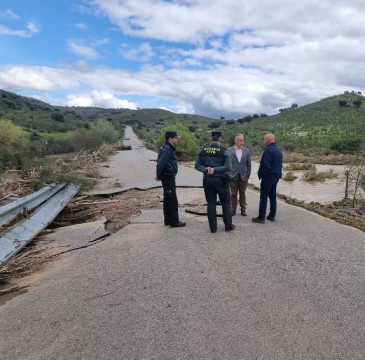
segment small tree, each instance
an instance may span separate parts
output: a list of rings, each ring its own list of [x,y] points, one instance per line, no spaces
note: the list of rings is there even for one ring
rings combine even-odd
[[[339,106],[342,107],[346,107],[347,105],[347,101],[345,100],[340,100],[339,102]]]
[[[59,122],[64,122],[64,116],[60,113],[52,113],[51,115],[51,119],[56,121]]]
[[[197,141],[196,143],[196,138],[192,132],[190,132],[188,127],[181,124],[181,123],[177,123],[174,125],[169,125],[163,128],[157,141],[157,146],[160,148],[165,141],[165,132],[168,130],[174,130],[178,133],[179,137],[179,141],[176,147],[176,152],[178,157],[183,157],[195,158],[197,154],[198,148]]]
[[[29,163],[32,158],[35,155],[29,145],[29,141],[28,139],[20,127],[15,125],[9,120],[0,120],[0,149],[1,147],[0,156],[0,172],[10,168],[11,169],[23,169],[25,164]]]

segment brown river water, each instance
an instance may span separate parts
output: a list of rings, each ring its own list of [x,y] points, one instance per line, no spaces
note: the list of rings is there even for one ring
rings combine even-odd
[[[278,184],[277,192],[280,194],[308,202],[313,202],[311,201],[322,203],[341,200],[345,197],[345,179],[344,172],[347,166],[341,165],[324,165],[316,164],[317,173],[333,169],[338,175],[338,177],[333,179],[327,179],[323,182],[305,182],[302,178],[304,171],[293,171],[294,175],[298,177],[297,179],[291,182],[285,181],[281,179]],[[249,182],[258,187],[259,187],[260,182],[257,176],[257,171],[260,163],[252,162],[252,173]],[[364,192],[360,188],[357,193],[357,198],[364,197]],[[351,198],[353,194],[352,188],[350,185],[349,197]],[[282,176],[286,173],[285,169]],[[284,169],[287,164],[284,164]]]

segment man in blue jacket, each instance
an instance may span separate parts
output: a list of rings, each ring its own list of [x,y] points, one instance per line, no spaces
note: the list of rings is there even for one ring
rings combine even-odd
[[[166,226],[175,227],[183,227],[187,224],[179,220],[178,207],[178,201],[176,191],[176,183],[175,179],[178,171],[178,166],[177,157],[175,153],[175,146],[178,142],[178,136],[176,131],[166,131],[165,136],[165,143],[160,149],[158,154],[155,180],[160,181],[161,179],[164,192],[163,206],[164,214],[164,222]]]
[[[258,172],[258,176],[261,181],[260,189],[260,193],[259,216],[251,219],[254,223],[265,223],[265,218],[267,206],[267,197],[270,201],[270,211],[266,219],[271,221],[275,221],[276,209],[277,209],[276,192],[277,184],[282,175],[282,154],[275,142],[275,138],[273,134],[266,134],[264,137],[264,146],[266,147],[262,156]]]

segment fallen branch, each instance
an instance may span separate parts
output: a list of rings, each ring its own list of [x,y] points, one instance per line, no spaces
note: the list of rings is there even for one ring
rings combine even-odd
[[[7,289],[1,290],[0,291],[0,296],[3,295],[17,291],[23,290],[24,289],[30,286],[32,284],[26,284],[28,285],[19,286],[15,286]]]

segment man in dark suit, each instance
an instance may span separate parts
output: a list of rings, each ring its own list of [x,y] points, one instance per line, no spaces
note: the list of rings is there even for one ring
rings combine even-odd
[[[243,216],[247,216],[246,209],[246,197],[245,193],[251,172],[251,160],[250,153],[249,149],[244,146],[244,136],[241,132],[234,135],[234,141],[235,145],[227,149],[232,161],[232,167],[229,173],[231,196],[232,216],[236,215],[237,207],[237,197],[239,193],[239,199],[241,214]]]
[[[282,154],[275,142],[275,138],[273,134],[266,134],[264,137],[264,146],[266,147],[262,156],[258,172],[258,176],[261,181],[260,189],[260,193],[259,216],[251,219],[254,223],[265,223],[265,218],[267,206],[267,197],[270,201],[270,211],[266,219],[271,221],[275,221],[277,207],[276,194],[276,190],[279,179],[282,177]]]

